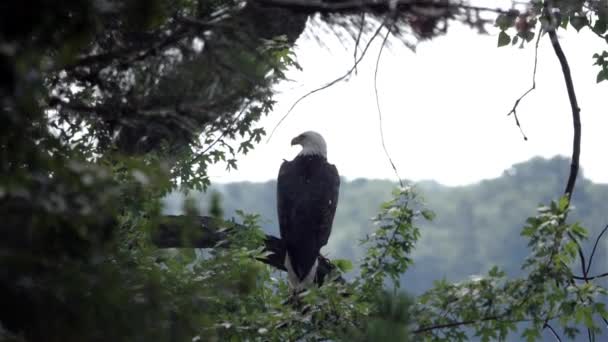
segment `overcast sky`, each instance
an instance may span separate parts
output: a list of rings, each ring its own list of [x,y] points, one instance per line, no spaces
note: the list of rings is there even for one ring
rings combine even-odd
[[[432,179],[447,185],[463,185],[498,176],[513,164],[538,156],[571,155],[572,125],[571,112],[560,67],[547,36],[541,39],[538,55],[537,89],[521,102],[517,112],[524,131],[529,139],[525,142],[511,115],[506,116],[516,99],[531,86],[534,51],[533,44],[521,49],[514,47],[496,48],[498,31],[485,36],[454,23],[446,36],[420,43],[415,53],[394,41],[392,47],[383,51],[378,77],[378,86],[386,145],[402,178],[417,180]],[[396,178],[382,149],[374,89],[374,70],[380,44],[378,39],[359,66],[357,75],[303,100],[279,127],[269,142],[264,141],[248,154],[239,158],[237,171],[226,172],[222,164],[210,169],[211,182],[260,181],[275,179],[282,159],[293,159],[300,147],[290,147],[290,140],[304,130],[316,130],[324,136],[328,145],[328,158],[345,178]],[[587,177],[596,182],[608,183],[608,82],[596,84],[595,79],[599,68],[593,65],[592,54],[607,48],[607,44],[585,28],[578,34],[571,28],[558,32],[571,68],[582,117],[582,143],[581,164]],[[291,70],[288,74],[293,81],[279,84],[274,113],[260,121],[269,133],[298,97],[345,73],[353,64],[353,46],[344,46],[332,35],[324,36],[325,49],[305,34],[298,40],[295,52],[304,71]]]

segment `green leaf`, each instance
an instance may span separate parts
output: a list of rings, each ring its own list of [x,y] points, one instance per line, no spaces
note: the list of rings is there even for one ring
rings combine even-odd
[[[586,229],[578,224],[579,223],[575,223],[571,226],[571,230],[574,235],[580,238],[586,238],[588,235],[588,233]]]
[[[526,31],[528,32],[523,32],[523,38],[527,41],[525,42],[530,42],[534,37],[535,36],[535,32],[531,31]]]
[[[570,17],[570,24],[578,31],[584,27],[589,24],[589,22],[586,16],[574,15]]]
[[[606,310],[606,305],[603,303],[595,303],[593,306],[593,308],[594,312],[598,313],[601,317],[606,318],[608,318],[608,313]]]
[[[519,35],[518,37],[517,35],[513,37],[512,41],[512,45],[518,44],[517,43],[519,39]]]
[[[599,16],[601,17],[597,20],[595,22],[592,29],[595,33],[600,34],[604,34],[608,29],[608,24],[604,17]]]
[[[502,31],[514,26],[515,22],[515,20],[519,14],[519,11],[515,10],[510,10],[509,12],[505,14],[501,14],[497,17],[495,22],[495,26],[499,27]]]
[[[511,39],[509,35],[503,31],[502,30],[499,34],[498,39],[498,47],[504,46],[507,45],[511,42]]]
[[[558,206],[560,212],[562,212],[566,210],[569,204],[569,202],[568,197],[564,196],[560,198]]]
[[[431,210],[426,209],[421,211],[422,216],[427,220],[430,221],[434,220],[436,214]]]
[[[577,254],[578,250],[576,243],[573,241],[569,241],[569,242],[565,244],[565,250],[570,258],[574,258]]]
[[[569,17],[565,16],[563,16],[561,22],[560,27],[564,29],[566,29],[569,22]]]
[[[608,69],[603,69],[598,72],[596,80],[596,83],[600,83],[600,82],[608,80]]]
[[[528,328],[523,332],[522,337],[524,337],[525,338],[527,342],[531,342],[535,341],[541,337],[539,331],[533,328]]]
[[[350,260],[344,259],[336,259],[332,261],[332,262],[341,272],[346,273],[352,270],[353,266],[352,262]]]

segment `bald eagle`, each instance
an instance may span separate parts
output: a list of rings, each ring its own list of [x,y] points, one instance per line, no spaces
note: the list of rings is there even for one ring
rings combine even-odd
[[[298,291],[307,287],[315,280],[320,250],[326,244],[331,233],[333,221],[337,205],[340,182],[339,174],[335,166],[327,162],[327,149],[325,141],[319,133],[310,131],[300,134],[291,141],[291,145],[301,145],[302,149],[293,161],[284,161],[280,167],[277,183],[277,210],[281,236],[286,246],[286,253],[284,264],[288,272],[289,282],[293,290]]]

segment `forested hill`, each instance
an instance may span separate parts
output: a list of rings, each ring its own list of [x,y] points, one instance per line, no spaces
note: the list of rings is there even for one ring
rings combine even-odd
[[[550,159],[535,158],[523,163],[517,164],[505,171],[501,177],[466,186],[454,187],[444,186],[432,181],[421,182],[417,185],[427,204],[438,215],[433,223],[423,225],[422,234],[414,255],[415,264],[404,277],[404,287],[415,292],[428,288],[432,281],[443,278],[456,281],[474,274],[484,273],[491,265],[501,266],[511,274],[517,274],[521,264],[528,252],[526,241],[519,236],[526,218],[535,214],[538,205],[559,197],[563,190],[569,171],[569,161],[561,156]],[[356,263],[363,251],[357,240],[374,230],[369,220],[376,214],[381,203],[389,199],[395,183],[385,180],[358,179],[351,181],[342,180],[339,202],[331,238],[324,252],[331,258],[347,258]],[[227,217],[233,216],[235,210],[240,209],[250,213],[260,213],[262,224],[268,232],[278,235],[275,192],[276,182],[270,181],[263,183],[240,182],[213,186],[207,194],[197,193],[193,195],[204,214],[207,210],[208,196],[214,190],[221,192],[223,206]],[[591,233],[593,239],[608,222],[608,184],[595,184],[586,179],[581,171],[573,201],[575,207],[571,219],[580,221]],[[608,238],[601,242],[600,253],[596,255],[592,275],[597,270],[608,270]],[[166,212],[176,214],[181,212],[183,195],[175,193],[166,198]],[[588,240],[585,247],[590,248]]]

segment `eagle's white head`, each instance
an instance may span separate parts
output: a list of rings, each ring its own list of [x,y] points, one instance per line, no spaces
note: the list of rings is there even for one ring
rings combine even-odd
[[[327,158],[327,149],[325,141],[323,137],[319,133],[312,131],[308,131],[303,133],[292,139],[291,145],[301,145],[302,149],[298,155],[298,156],[305,155],[318,155]]]

